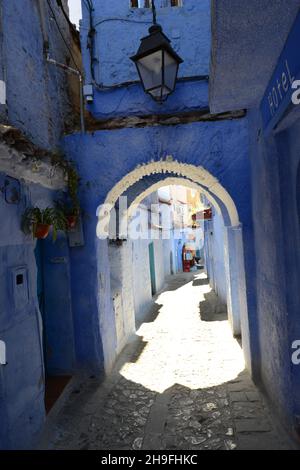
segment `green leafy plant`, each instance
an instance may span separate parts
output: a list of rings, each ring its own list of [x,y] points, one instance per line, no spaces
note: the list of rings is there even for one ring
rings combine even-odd
[[[68,196],[71,202],[71,206],[78,211],[77,215],[79,215],[80,210],[80,206],[78,194],[80,181],[80,178],[74,165],[73,162],[69,161],[65,159],[63,154],[59,152],[52,154],[52,164],[57,167],[62,169],[67,180]]]
[[[52,236],[54,242],[57,238],[57,234],[58,230],[66,230],[67,224],[66,218],[64,214],[60,209],[56,208],[48,207],[44,209],[40,209],[39,207],[29,207],[24,211],[22,218],[22,222],[21,226],[24,233],[27,234],[32,233],[34,237],[41,238],[45,238],[49,232],[51,225],[53,230]],[[38,234],[41,229],[43,229],[43,233],[45,233],[45,236],[38,236]]]
[[[80,213],[80,207],[79,205],[75,205],[71,202],[69,202],[69,203],[62,200],[59,200],[55,202],[55,204],[58,210],[62,211],[66,217],[71,216],[73,216],[78,217]]]
[[[77,224],[79,215],[80,215],[80,208],[79,204],[74,205],[73,201],[68,200],[70,201],[65,202],[64,200],[59,200],[55,202],[55,204],[57,209],[64,214],[65,217],[67,222],[67,229],[70,230],[75,228]]]

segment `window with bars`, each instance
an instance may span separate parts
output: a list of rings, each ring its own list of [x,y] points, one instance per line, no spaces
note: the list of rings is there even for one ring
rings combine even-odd
[[[182,5],[182,0],[157,0],[156,2],[156,6],[159,7],[169,7],[167,6],[176,7],[181,7]],[[152,1],[150,0],[130,0],[130,4],[131,8],[151,8],[152,6]]]

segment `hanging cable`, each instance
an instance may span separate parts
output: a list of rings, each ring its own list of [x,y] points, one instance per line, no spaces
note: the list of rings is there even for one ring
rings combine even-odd
[[[60,8],[61,9],[64,16],[69,25],[73,31],[77,34],[78,34],[78,32],[76,28],[72,22],[71,22],[69,17],[67,13],[64,8],[62,1],[63,0],[56,0],[57,4]]]
[[[43,28],[44,40],[44,50],[46,61],[50,64],[62,69],[69,73],[74,74],[78,77],[79,86],[80,92],[80,118],[81,132],[83,133],[85,132],[84,111],[83,86],[83,80],[82,73],[76,62],[74,58],[71,50],[63,34],[60,29],[59,25],[52,7],[48,0],[46,1],[51,11],[57,27],[60,34],[66,46],[75,65],[76,69],[69,66],[61,63],[50,57],[49,48],[49,41],[47,32]],[[42,9],[41,12],[42,17],[46,14]],[[57,74],[56,77],[56,84],[58,88]],[[64,120],[62,125],[66,126],[65,125]],[[42,3],[45,0],[41,0],[41,5]],[[45,29],[45,24],[42,25]],[[46,16],[49,18],[49,15]]]
[[[156,25],[157,23],[157,16],[156,11],[155,0],[152,0],[151,5],[152,3],[152,8],[153,20],[153,24]]]
[[[93,14],[94,8],[92,0],[84,0],[84,3],[89,13],[89,30],[88,37],[90,42],[87,47],[90,51],[90,68],[92,83],[98,90],[103,91],[109,91],[115,89],[127,87],[131,85],[135,85],[139,83],[139,80],[129,81],[113,85],[106,85],[98,83],[95,78],[95,73],[93,64],[95,59],[94,58],[94,39],[96,32],[96,27],[107,22],[120,21],[120,22],[137,24],[142,25],[151,25],[153,21],[142,21],[126,18],[114,17],[106,18],[96,22],[94,25],[93,20]],[[206,75],[197,76],[183,77],[178,79],[179,82],[190,81],[208,81],[208,76]],[[155,2],[156,1],[152,0],[151,4],[152,8],[153,20],[154,24],[157,24],[157,14]]]
[[[49,14],[45,14],[45,10],[43,8],[42,14],[44,17],[43,19],[46,25],[44,25],[47,29],[47,44],[45,50],[44,49],[46,61],[50,64],[50,49],[55,50],[54,43],[54,39],[51,33],[50,35],[51,27],[50,16]],[[62,100],[58,98],[58,101],[55,107],[59,112],[61,124],[61,128],[64,134],[66,133],[65,118],[62,105]],[[55,84],[56,90],[59,90],[59,82],[60,82],[56,66],[53,70],[53,76],[55,80]],[[51,77],[51,81],[53,80],[49,73],[48,66],[46,72],[49,78]],[[53,102],[48,106],[53,108]],[[42,4],[43,0],[41,0]]]
[[[71,59],[72,59],[75,66],[79,72],[81,72],[75,60],[72,52],[61,30],[54,11],[51,4],[50,0],[47,0],[47,3],[51,11],[52,15],[53,18],[56,24],[56,25],[61,37],[62,37],[64,43],[69,52]]]

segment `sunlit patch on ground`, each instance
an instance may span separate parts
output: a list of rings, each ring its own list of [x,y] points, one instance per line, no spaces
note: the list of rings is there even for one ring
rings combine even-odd
[[[208,322],[202,321],[200,315],[199,304],[205,301],[205,294],[211,293],[211,289],[204,273],[196,274],[188,283],[184,275],[171,277],[165,291],[158,296],[156,303],[161,306],[157,318],[151,323],[143,323],[137,332],[146,345],[135,363],[126,363],[121,370],[121,375],[128,380],[138,383],[151,390],[161,393],[175,384],[179,384],[194,389],[205,388],[222,384],[236,378],[244,368],[244,362],[242,350],[232,335],[228,321],[214,321]],[[180,285],[174,291],[174,287],[179,280]],[[202,279],[204,283],[194,282]]]

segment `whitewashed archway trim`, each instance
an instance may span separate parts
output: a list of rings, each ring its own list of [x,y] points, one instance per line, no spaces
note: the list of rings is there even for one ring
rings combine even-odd
[[[159,173],[176,175],[175,177],[187,178],[192,182],[199,186],[200,185],[203,191],[207,190],[210,194],[206,194],[211,198],[213,194],[218,197],[223,203],[227,209],[232,226],[238,226],[240,225],[238,213],[234,202],[229,194],[216,178],[201,166],[198,167],[190,164],[181,163],[173,160],[172,156],[168,156],[165,160],[155,161],[139,166],[120,180],[108,193],[104,204],[113,207],[121,195],[137,182],[145,177],[155,174],[161,174]],[[99,215],[101,206],[97,210],[97,215]],[[162,184],[165,185],[165,179]]]

